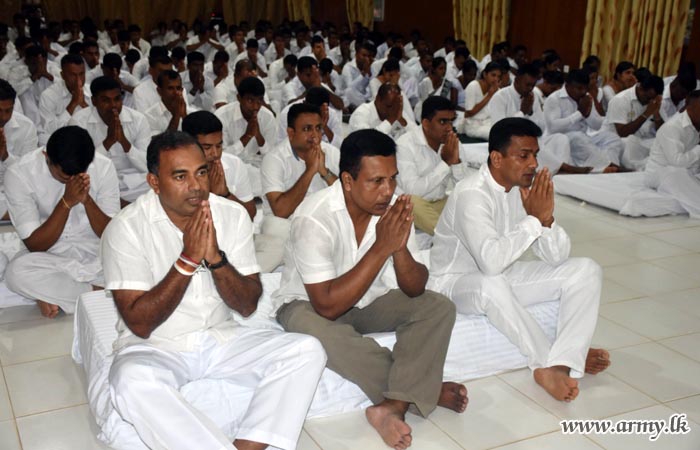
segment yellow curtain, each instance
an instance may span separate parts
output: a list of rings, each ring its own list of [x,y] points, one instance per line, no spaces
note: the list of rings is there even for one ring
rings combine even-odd
[[[346,5],[349,23],[352,27],[353,22],[359,22],[366,27],[371,28],[373,22],[374,12],[374,4],[373,0],[346,0]]]
[[[310,0],[287,0],[288,17],[291,21],[295,21],[302,20],[309,26],[311,21],[310,8]]]
[[[455,38],[465,40],[472,54],[478,59],[490,53],[493,44],[506,40],[508,17],[508,0],[453,0],[453,15],[455,34]]]
[[[679,66],[690,5],[690,0],[588,0],[581,61],[590,55],[595,54],[601,59],[601,75],[607,78],[611,77],[618,62],[628,60],[640,67],[648,67],[650,71],[663,77],[674,74]]]
[[[274,24],[278,24],[285,18],[287,10],[287,2],[284,0],[248,0],[244,1],[236,0],[222,0],[222,7],[224,19],[228,24],[237,24],[244,20],[248,21],[253,27],[259,19],[265,19],[270,21]],[[305,0],[308,5],[309,0]]]

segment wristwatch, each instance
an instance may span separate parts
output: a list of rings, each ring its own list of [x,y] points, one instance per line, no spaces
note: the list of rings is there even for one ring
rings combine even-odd
[[[227,256],[226,255],[224,251],[220,250],[219,249],[219,254],[221,257],[221,261],[215,264],[211,264],[205,259],[202,260],[204,267],[209,270],[215,270],[220,268],[223,267],[228,264]]]
[[[335,175],[329,170],[327,170],[327,172],[325,176],[322,176],[322,180],[323,179],[327,182]]]

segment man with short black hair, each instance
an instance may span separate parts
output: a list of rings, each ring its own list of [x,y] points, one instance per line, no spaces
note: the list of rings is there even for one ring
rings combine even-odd
[[[323,87],[329,91],[329,99],[331,106],[339,110],[343,110],[344,106],[343,100],[332,92],[329,87],[321,82],[320,74],[317,61],[313,57],[305,56],[298,59],[296,67],[296,77],[287,82],[283,90],[283,101],[285,105],[291,104],[303,98],[310,87]]]
[[[256,309],[262,288],[253,246],[252,225],[244,208],[237,203],[209,194],[208,162],[193,136],[179,132],[167,132],[154,137],[147,151],[149,192],[123,210],[104,232],[101,250],[107,288],[111,292],[119,314],[114,360],[109,373],[109,382],[115,411],[133,426],[146,447],[176,450],[204,449],[239,450],[262,450],[269,447],[290,450],[295,448],[326,358],[318,341],[309,337],[243,326],[239,318],[250,316]],[[196,379],[224,380],[252,395],[229,437],[207,417],[195,411],[179,393],[181,387]]]
[[[246,51],[238,55],[234,62],[234,63],[243,59],[247,59],[253,63],[256,71],[259,75],[263,77],[267,77],[267,65],[264,57],[259,51],[259,45],[257,40],[253,39],[248,39],[246,42]]]
[[[85,84],[85,64],[81,56],[67,53],[61,60],[61,79],[56,81],[42,93],[39,103],[39,111],[41,118],[41,122],[38,128],[40,145],[44,145],[52,133],[59,128],[66,125],[74,113],[89,107],[88,101],[90,97],[89,91]]]
[[[558,401],[573,401],[579,393],[578,379],[586,372],[594,374],[606,369],[610,363],[608,351],[589,348],[596,326],[602,283],[602,269],[589,258],[569,258],[570,242],[566,233],[554,220],[554,187],[547,168],[537,172],[538,138],[542,131],[533,122],[523,118],[507,118],[493,124],[489,138],[489,160],[479,171],[458,183],[450,197],[437,225],[431,251],[431,273],[430,288],[449,296],[462,314],[484,314],[527,358],[536,382]],[[556,338],[552,344],[525,307],[536,303],[558,299],[560,303]],[[541,261],[519,261],[520,257],[530,248]]]
[[[198,51],[194,51],[187,54],[187,71],[181,74],[183,89],[188,101],[188,104],[200,110],[210,111],[214,111],[213,92],[215,87],[213,81],[204,76],[205,55]]]
[[[52,134],[46,146],[29,153],[8,168],[5,174],[5,191],[11,220],[26,249],[15,256],[5,271],[5,281],[11,290],[27,298],[36,299],[42,314],[53,319],[61,309],[67,313],[73,313],[78,296],[102,284],[102,270],[98,255],[100,237],[110,218],[119,211],[119,184],[114,166],[105,156],[95,153],[93,142],[88,133],[80,127],[68,126],[59,129]]]
[[[342,70],[343,84],[345,88],[345,96],[344,101],[347,106],[354,108],[368,101],[371,97],[369,86],[371,75],[371,66],[376,54],[376,47],[369,43],[364,43],[356,50],[355,57],[352,61],[344,65]]]
[[[323,128],[322,141],[333,145],[338,148],[342,142],[342,111],[336,109],[330,106],[330,91],[323,87],[317,86],[313,86],[306,91],[303,99],[286,106],[278,115],[278,142],[283,141],[287,136],[288,121],[287,117],[290,108],[294,105],[302,102],[314,105],[320,109],[321,113]]]
[[[355,131],[361,129],[376,129],[390,136],[395,140],[399,138],[416,127],[415,121],[404,117],[404,100],[399,85],[390,82],[386,82],[379,87],[377,95],[373,102],[368,103],[358,106],[352,114],[349,123],[351,131]]]
[[[115,53],[107,53],[104,57],[101,66],[103,75],[111,78],[118,82],[123,93],[123,104],[128,107],[134,109],[134,100],[133,93],[136,87],[139,83],[135,77],[126,70],[122,70],[123,62],[121,57]]]
[[[276,317],[285,330],[309,334],[319,339],[326,350],[329,368],[360,387],[374,405],[365,411],[368,421],[378,432],[386,444],[395,449],[405,449],[412,444],[411,427],[404,421],[407,409],[426,418],[438,405],[462,413],[467,405],[467,389],[462,385],[443,381],[443,367],[455,318],[455,306],[445,297],[425,289],[429,271],[417,258],[418,252],[411,216],[411,201],[407,195],[395,196],[397,169],[395,143],[390,137],[376,130],[361,130],[352,133],[343,141],[340,166],[341,178],[331,186],[307,197],[296,209],[292,221],[290,238],[285,249],[285,267],[280,288],[272,295],[277,305]],[[396,343],[392,350],[381,347],[362,333],[396,331]]]
[[[693,72],[687,71],[679,71],[678,75],[668,84],[664,88],[662,95],[662,100],[659,113],[664,122],[668,121],[671,117],[685,108],[686,101],[686,97],[697,88],[697,80]]]
[[[173,70],[165,70],[158,75],[157,82],[157,92],[160,98],[159,102],[154,104],[146,110],[145,115],[147,118],[153,135],[159,134],[167,130],[176,131],[181,129],[181,122],[188,113],[188,108],[184,98],[181,76]]]
[[[123,202],[132,202],[149,189],[144,176],[147,172],[146,163],[146,149],[151,137],[151,131],[147,118],[142,114],[123,105],[120,84],[112,78],[102,76],[95,79],[90,86],[92,102],[92,107],[76,112],[69,122],[70,125],[78,125],[89,132],[97,153],[107,156],[114,164],[119,179],[120,197]]]
[[[149,67],[148,72],[149,77],[141,81],[137,87],[133,90],[135,110],[144,113],[152,106],[160,101],[160,96],[158,95],[156,82],[161,72],[173,69],[172,61],[168,55],[167,50],[163,47],[152,47],[148,60]]]

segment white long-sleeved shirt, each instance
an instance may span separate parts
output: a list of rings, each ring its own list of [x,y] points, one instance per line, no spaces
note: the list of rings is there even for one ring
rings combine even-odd
[[[67,88],[63,79],[56,79],[54,83],[41,94],[39,105],[39,111],[41,118],[41,123],[38,130],[40,145],[45,145],[52,133],[58,129],[66,125],[72,116],[66,109],[72,99],[72,95]],[[91,96],[88,86],[83,87],[84,98],[89,107],[91,103]],[[81,106],[76,106],[73,112],[73,115],[83,109]]]
[[[329,107],[329,115],[328,126],[333,134],[332,140],[329,140],[328,136],[324,133],[322,135],[322,141],[330,144],[336,147],[340,148],[343,139],[342,122],[342,112],[332,107]],[[287,132],[288,124],[288,112],[292,105],[302,103],[304,100],[299,100],[283,108],[277,117],[278,125],[278,142],[283,142],[288,136]]]
[[[538,219],[525,213],[518,187],[514,187],[508,192],[493,178],[487,165],[483,165],[478,172],[458,183],[447,202],[436,228],[431,253],[431,285],[449,290],[457,275],[461,275],[480,272],[486,276],[500,275],[526,252],[532,245],[535,254],[544,261],[556,266],[568,258],[570,250],[570,241],[568,235],[555,221],[550,228],[543,227]]]
[[[241,111],[239,102],[234,102],[226,105],[216,110],[215,114],[221,121],[223,125],[223,131],[224,147],[226,151],[238,156],[245,162],[249,162],[255,160],[258,153],[264,155],[275,146],[277,142],[276,123],[274,115],[266,108],[261,108],[258,112],[258,122],[261,133],[265,141],[264,146],[259,146],[256,139],[252,138],[245,147],[240,140],[247,128],[248,122],[244,117]]]
[[[575,131],[586,132],[589,128],[593,130],[598,130],[601,126],[603,122],[603,118],[592,105],[590,114],[586,118],[578,109],[578,103],[571,98],[568,94],[565,87],[554,92],[545,100],[544,107],[544,113],[546,124],[547,133],[565,133]]]
[[[481,88],[481,86],[478,80],[472,80],[467,86],[465,90],[465,110],[469,111],[474,108],[475,105],[482,101],[485,96]],[[487,104],[476,114],[465,119],[469,120],[480,121],[488,120],[490,117],[489,109]]]
[[[647,106],[642,104],[637,97],[636,92],[636,85],[632,87],[622,91],[610,100],[606,116],[602,128],[617,134],[617,130],[614,124],[627,124],[633,121],[643,114]],[[644,124],[633,134],[642,139],[653,138],[655,135],[655,124],[652,116],[647,119]]]
[[[533,101],[532,114],[526,116],[521,110],[522,98],[513,85],[509,86],[498,90],[494,95],[488,105],[491,120],[494,124],[503,118],[518,117],[529,119],[540,127],[544,132],[545,128],[545,119],[542,111]]]
[[[674,103],[671,97],[670,88],[670,84],[665,86],[662,96],[662,101],[660,109],[660,114],[664,122],[668,120],[684,108],[686,103],[685,98],[681,99],[678,104]]]
[[[674,116],[660,128],[651,147],[645,171],[653,172],[666,167],[688,168],[695,173],[700,173],[700,136],[697,129],[693,126],[687,111]]]
[[[352,132],[362,129],[376,129],[390,136],[395,140],[399,138],[409,131],[417,127],[416,123],[408,117],[403,116],[407,123],[405,127],[397,120],[392,124],[387,119],[381,120],[378,113],[375,102],[370,102],[358,106],[352,114],[349,123]]]
[[[151,129],[151,134],[154,135],[162,133],[167,130],[173,115],[159,98],[159,101],[146,110],[144,114],[148,121],[148,123]],[[181,131],[182,123],[182,119],[180,119],[177,129]],[[191,112],[188,108],[187,113]]]
[[[467,173],[467,166],[464,161],[451,166],[444,162],[440,156],[443,146],[436,152],[427,143],[422,127],[417,126],[397,140],[397,163],[399,171],[398,180],[398,185],[405,193],[418,196],[429,201],[435,201],[446,197],[456,182],[465,177]]]
[[[197,91],[195,95],[190,94],[193,88],[193,84],[191,80],[189,71],[186,71],[181,74],[183,89],[187,96],[188,104],[191,105],[200,110],[213,112],[214,110],[213,95],[215,87],[213,82],[210,78],[204,77],[204,92]]]

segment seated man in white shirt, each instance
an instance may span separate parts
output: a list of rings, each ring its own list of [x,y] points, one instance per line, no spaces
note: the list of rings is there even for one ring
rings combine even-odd
[[[214,53],[219,50],[224,50],[224,46],[216,40],[216,29],[214,24],[212,23],[207,25],[199,24],[200,29],[192,28],[197,34],[186,41],[186,51],[189,53],[195,51],[199,51],[204,55],[207,62],[213,60]]]
[[[148,55],[151,47],[151,44],[142,38],[142,32],[140,26],[136,24],[130,24],[128,27],[130,46],[130,48],[133,48],[137,50],[143,55]]]
[[[573,401],[579,393],[578,379],[585,373],[598,373],[610,365],[608,351],[590,348],[597,321],[602,283],[602,269],[589,258],[569,258],[570,241],[566,233],[554,220],[554,188],[547,168],[537,173],[538,136],[542,133],[537,125],[523,118],[506,118],[494,124],[489,139],[489,161],[478,172],[458,183],[450,197],[436,229],[431,254],[431,279],[428,286],[450,297],[461,314],[485,314],[493,325],[509,339],[527,358],[536,382],[558,401]],[[536,303],[558,299],[560,303],[556,338],[552,343],[525,307]],[[530,247],[542,261],[517,261]]]
[[[122,69],[123,63],[122,59],[115,53],[107,53],[104,57],[101,66],[103,75],[111,78],[118,82],[122,91],[122,100],[124,105],[130,108],[134,109],[134,99],[133,94],[134,90],[139,83],[137,79],[127,71]]]
[[[151,130],[145,115],[122,105],[122,90],[118,82],[111,78],[102,76],[97,78],[91,83],[92,107],[76,112],[69,122],[70,125],[78,125],[89,132],[97,153],[109,157],[116,168],[119,180],[120,196],[123,205],[133,201],[149,189],[146,180],[146,149],[151,137]]]
[[[697,81],[694,72],[683,71],[679,71],[678,75],[667,85],[664,88],[660,110],[660,115],[664,122],[669,120],[672,116],[679,112],[684,110],[686,104],[685,99],[689,93],[697,89]]]
[[[330,93],[327,88],[314,86],[307,90],[303,99],[289,105],[284,108],[277,117],[278,125],[278,142],[282,142],[287,138],[288,120],[287,116],[290,108],[294,105],[302,102],[310,104],[319,108],[321,112],[323,130],[321,138],[323,142],[329,143],[338,148],[342,142],[342,112],[334,108],[330,107]]]
[[[330,103],[335,109],[344,110],[344,103],[342,99],[335,94],[325,85],[321,81],[318,63],[313,57],[306,56],[298,59],[296,69],[296,77],[287,82],[283,90],[283,100],[285,105],[291,104],[303,98],[308,89],[315,86],[321,86],[325,88],[329,91],[329,99]]]
[[[262,77],[267,77],[267,65],[264,56],[258,52],[259,48],[258,41],[254,39],[250,39],[246,41],[246,51],[238,55],[234,61],[234,63],[239,61],[243,59],[247,59],[255,65],[255,69],[258,74]]]
[[[89,102],[90,94],[88,89],[85,85],[85,64],[81,56],[67,53],[61,60],[61,80],[56,81],[42,93],[39,103],[39,111],[41,118],[41,123],[38,129],[39,135],[39,144],[44,145],[52,133],[59,128],[67,124],[73,114],[85,108],[89,108]]]
[[[102,270],[98,255],[100,238],[107,223],[119,210],[119,185],[113,164],[105,157],[96,153],[88,132],[76,126],[62,127],[51,135],[45,148],[36,149],[10,166],[5,173],[5,190],[9,211],[14,227],[27,249],[18,253],[9,264],[5,273],[5,281],[11,290],[27,298],[36,299],[42,314],[53,319],[59,312],[59,308],[67,313],[73,313],[78,296],[102,284]]]
[[[700,94],[700,90],[695,90],[686,97],[686,110],[675,115],[659,129],[650,150],[650,154],[645,167],[645,181],[648,186],[656,189],[661,193],[666,194],[677,200],[692,218],[700,218],[700,144]]]
[[[519,67],[513,83],[506,87],[503,87],[496,92],[489,103],[489,112],[493,124],[504,118],[517,117],[526,118],[536,124],[541,130],[545,128],[546,123],[543,111],[535,102],[533,91],[536,81],[539,76],[539,70],[532,64],[525,64]],[[547,134],[539,138],[541,145],[541,150],[538,156],[540,165],[548,168],[551,174],[561,172],[576,173],[578,169],[571,164],[571,154],[569,140],[566,136],[560,133]],[[508,70],[502,78],[508,78]]]
[[[316,340],[304,336],[242,326],[232,313],[246,317],[255,311],[262,289],[253,246],[252,225],[243,207],[209,193],[208,165],[203,152],[193,137],[181,132],[168,132],[154,138],[148,148],[149,182],[153,190],[122,211],[105,231],[101,251],[105,272],[105,288],[111,291],[119,314],[114,360],[109,375],[113,404],[121,417],[133,426],[147,448],[259,450],[269,447],[291,450],[295,448],[325,360],[322,348]],[[194,411],[177,391],[188,382],[202,378],[224,380],[254,393],[233,433],[233,442],[207,417]]]
[[[228,29],[228,33],[230,37],[231,43],[226,46],[225,49],[230,57],[231,65],[233,65],[237,57],[241,54],[245,53],[245,34],[243,30],[237,26],[232,24]]]
[[[225,151],[230,152],[241,158],[244,162],[258,166],[262,157],[276,145],[277,141],[275,116],[268,109],[263,107],[265,88],[263,82],[254,76],[243,79],[238,86],[237,101],[226,105],[216,110],[216,115],[224,125],[224,145]]]
[[[167,54],[167,50],[163,47],[152,47],[150,55],[148,59],[149,63],[149,67],[148,72],[149,76],[139,83],[133,92],[134,100],[134,108],[140,112],[144,113],[152,106],[160,101],[157,89],[156,81],[160,73],[166,70],[172,70],[173,66],[171,58]]]
[[[102,76],[102,71],[100,65],[100,53],[98,44],[93,40],[86,40],[83,44],[83,49],[82,56],[86,65],[86,84],[89,85],[95,77]]]
[[[345,90],[345,96],[344,100],[348,107],[353,108],[358,106],[370,100],[371,94],[369,87],[371,72],[371,66],[376,54],[376,48],[371,43],[365,43],[358,48],[355,54],[355,58],[344,66],[342,71],[343,83]]]
[[[188,113],[188,109],[184,97],[182,82],[180,75],[176,72],[172,70],[165,70],[158,75],[157,82],[157,92],[160,98],[159,101],[146,110],[145,115],[148,120],[153,135],[159,134],[167,130],[172,131],[181,130],[181,122]]]
[[[399,170],[398,184],[404,193],[411,195],[415,225],[420,230],[432,235],[447,198],[447,194],[457,181],[461,180],[467,173],[467,165],[460,160],[459,140],[452,126],[456,116],[454,105],[448,99],[438,96],[432,96],[424,101],[420,126],[414,128],[397,140],[397,161]]]
[[[25,50],[24,63],[21,61],[17,61],[8,74],[8,80],[16,91],[21,104],[23,112],[37,127],[37,133],[41,120],[41,116],[39,110],[39,103],[42,93],[60,78],[60,70],[55,69],[56,64],[47,60],[46,52],[42,47],[35,45],[30,45]]]
[[[188,101],[187,103],[198,110],[214,111],[213,96],[213,92],[215,87],[213,81],[204,76],[204,69],[205,57],[200,51],[194,51],[187,54],[187,70],[181,74],[183,89]]]
[[[572,163],[582,172],[616,172],[619,167],[624,145],[616,133],[600,129],[604,119],[593,105],[593,100],[588,90],[590,80],[589,73],[582,69],[574,69],[568,73],[564,87],[556,91],[547,97],[544,107],[544,113],[548,134],[561,133],[569,137]]]
[[[541,82],[534,87],[532,92],[535,96],[536,105],[543,111],[545,102],[550,95],[564,86],[565,80],[564,73],[559,71],[545,71],[542,75]]]
[[[339,158],[339,149],[322,141],[321,136],[323,127],[320,107],[305,102],[292,105],[287,115],[287,138],[263,159],[261,170],[262,186],[266,201],[265,206],[266,212],[282,218],[289,218],[307,195],[330,186],[337,178]]]
[[[404,99],[402,95],[401,88],[396,84],[388,82],[383,84],[379,87],[377,95],[374,101],[358,106],[352,114],[349,123],[351,131],[356,131],[362,129],[376,129],[390,136],[395,140],[414,128],[417,128],[415,121],[404,116]]]
[[[650,76],[634,86],[619,93],[609,102],[603,128],[619,135],[623,140],[625,147],[621,162],[624,166],[638,170],[643,169],[649,154],[649,150],[657,131],[663,123],[660,111],[663,89],[663,80],[657,76]]]
[[[8,166],[26,154],[37,149],[38,145],[37,131],[33,123],[25,116],[15,111],[16,92],[7,81],[0,79],[0,219],[9,220],[8,211],[4,193],[4,175]]]
[[[438,405],[462,413],[467,407],[467,389],[460,384],[442,381],[444,361],[455,317],[455,308],[447,298],[425,289],[429,271],[416,258],[418,252],[411,217],[411,202],[407,196],[394,197],[397,171],[395,142],[377,130],[360,130],[350,134],[342,143],[341,178],[330,187],[308,197],[297,209],[292,220],[291,234],[285,250],[285,269],[280,287],[272,296],[278,304],[277,319],[285,330],[310,334],[318,338],[326,350],[329,368],[359,386],[374,405],[365,411],[368,421],[378,432],[387,445],[395,449],[405,449],[412,444],[411,427],[404,421],[407,409],[426,418]],[[396,331],[397,342],[391,351],[361,334]]]

